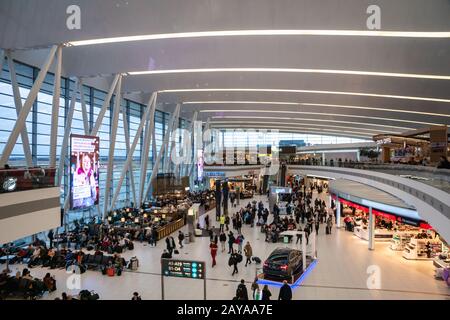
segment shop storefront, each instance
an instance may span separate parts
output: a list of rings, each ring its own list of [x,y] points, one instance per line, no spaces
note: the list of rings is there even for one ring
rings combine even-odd
[[[370,215],[372,211],[374,224],[373,235],[373,241],[385,242],[391,250],[402,252],[402,256],[406,259],[413,260],[430,260],[438,258],[443,255],[447,255],[448,251],[447,244],[442,240],[437,232],[425,221],[403,216],[397,213],[387,212],[365,206],[355,202],[351,201],[332,195],[332,198],[340,203],[341,207],[341,222],[347,231],[353,232],[355,236],[370,242],[371,233],[370,228]]]

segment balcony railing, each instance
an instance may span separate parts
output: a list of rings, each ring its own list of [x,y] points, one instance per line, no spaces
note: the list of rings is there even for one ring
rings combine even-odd
[[[4,169],[0,170],[0,193],[6,193],[13,192],[30,190],[34,189],[43,188],[55,187],[55,178],[56,168],[15,168],[13,169]]]

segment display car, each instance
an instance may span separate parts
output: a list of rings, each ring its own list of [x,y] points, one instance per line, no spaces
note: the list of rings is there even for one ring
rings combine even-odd
[[[293,276],[301,272],[303,268],[302,255],[301,251],[299,250],[288,248],[278,248],[273,251],[265,261],[263,265],[263,272],[265,278],[270,278],[289,279]]]

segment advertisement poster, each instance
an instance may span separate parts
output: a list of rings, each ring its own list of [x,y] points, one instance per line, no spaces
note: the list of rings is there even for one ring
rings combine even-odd
[[[197,159],[197,179],[198,181],[202,181],[203,179],[204,158],[203,157],[203,150],[198,150]]]
[[[99,137],[80,135],[71,135],[70,179],[70,197],[71,209],[78,209],[87,208],[97,204],[99,200]]]

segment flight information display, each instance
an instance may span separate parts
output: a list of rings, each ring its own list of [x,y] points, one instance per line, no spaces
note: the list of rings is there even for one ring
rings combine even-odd
[[[204,279],[205,275],[205,263],[198,261],[179,260],[167,259],[162,259],[162,273],[164,276],[197,279]]]

